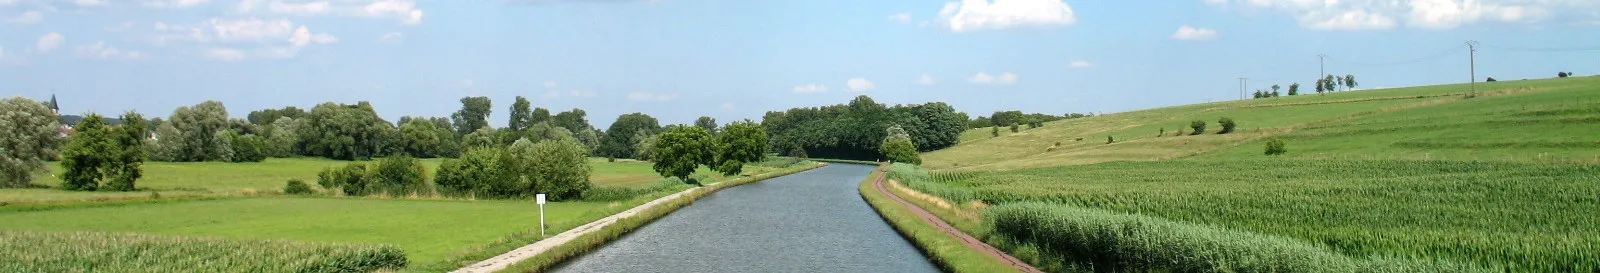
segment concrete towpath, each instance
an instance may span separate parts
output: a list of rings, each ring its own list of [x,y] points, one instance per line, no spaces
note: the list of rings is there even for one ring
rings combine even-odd
[[[905,200],[885,187],[886,173],[880,173],[872,186],[878,191],[896,202],[912,211],[918,218],[942,231],[952,237],[958,238],[967,247],[1010,265],[1020,272],[1041,273],[1044,272],[979,240],[957,229],[928,211]]]
[[[573,240],[591,232],[597,231],[620,220],[679,197],[685,194],[701,188],[691,188],[663,197],[659,198],[627,210],[574,228],[564,232],[554,235],[505,253],[453,271],[455,273],[468,273],[495,272],[506,268],[516,263],[532,257]]]

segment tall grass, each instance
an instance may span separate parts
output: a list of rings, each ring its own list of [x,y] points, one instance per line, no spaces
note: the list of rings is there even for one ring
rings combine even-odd
[[[164,236],[124,233],[0,231],[0,272],[365,272],[400,269],[408,263],[401,248],[383,245],[318,244],[283,241],[237,240],[196,237]]]
[[[1473,266],[1454,263],[1395,259],[1368,260],[1348,257],[1324,247],[1287,238],[1230,230],[1225,228],[1181,223],[1160,218],[1045,203],[1025,202],[999,206],[986,210],[985,214],[998,240],[1029,245],[1039,253],[1034,258],[1036,264],[1049,264],[1053,261],[1065,261],[1065,268],[1088,271],[1259,272],[1463,272],[1488,271]]]

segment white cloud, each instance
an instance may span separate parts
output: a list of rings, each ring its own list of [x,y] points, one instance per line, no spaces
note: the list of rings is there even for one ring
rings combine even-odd
[[[1600,8],[1600,1],[1572,0],[1410,0],[1406,1],[1374,0],[1313,1],[1307,0],[1207,0],[1206,3],[1224,7],[1235,4],[1245,7],[1280,11],[1295,17],[1302,27],[1320,30],[1366,30],[1389,29],[1399,25],[1399,18],[1403,18],[1407,27],[1427,29],[1450,29],[1482,21],[1494,21],[1510,23],[1530,23],[1555,19],[1573,21],[1593,20],[1596,16],[1592,12]]]
[[[66,41],[63,35],[53,32],[37,38],[36,47],[39,51],[47,53],[61,46]]]
[[[381,36],[378,41],[382,43],[399,43],[404,41],[404,37],[403,33],[397,32],[388,32]]]
[[[326,0],[314,1],[279,0],[242,0],[233,8],[234,12],[244,14],[255,14],[259,13],[292,15],[299,16],[311,16],[328,15],[398,19],[405,25],[413,25],[420,24],[424,14],[422,10],[417,8],[414,0],[348,0],[330,1]]]
[[[1080,61],[1074,61],[1069,64],[1069,67],[1076,69],[1080,69],[1091,68],[1095,66],[1095,64],[1091,62],[1082,60],[1078,60]]]
[[[475,86],[476,82],[474,79],[470,78],[465,78],[460,81],[460,85],[463,87],[471,87]]]
[[[1218,36],[1217,32],[1215,30],[1203,28],[1197,28],[1186,25],[1182,25],[1171,37],[1172,39],[1181,40],[1194,40],[1198,41],[1203,40],[1211,40]]]
[[[177,44],[202,48],[206,56],[214,59],[232,61],[247,59],[274,59],[295,57],[301,49],[313,45],[337,43],[339,39],[331,34],[314,32],[304,25],[299,25],[286,19],[264,20],[255,18],[239,19],[227,19],[214,18],[192,26],[166,24],[161,22],[154,23],[154,29],[160,34],[154,38],[157,45]]]
[[[633,92],[628,95],[626,99],[633,101],[642,101],[646,102],[651,101],[665,102],[674,100],[680,96],[677,94],[655,94],[643,92]]]
[[[107,60],[134,60],[143,59],[147,57],[145,53],[137,51],[127,51],[121,50],[113,46],[106,45],[105,41],[100,41],[90,45],[80,46],[76,49],[76,54],[80,57]]]
[[[922,74],[918,80],[916,82],[917,84],[922,85],[932,85],[936,84],[936,80],[928,74]]]
[[[997,77],[984,72],[980,72],[968,78],[968,83],[979,84],[1008,85],[1018,83],[1019,77],[1013,73],[1007,72],[1003,73]]]
[[[184,8],[191,7],[207,3],[210,0],[146,0],[141,4],[146,7],[157,8]]]
[[[952,2],[946,4],[940,13],[941,23],[950,30],[954,32],[962,32],[987,29],[1004,29],[1027,26],[1056,26],[1071,25],[1077,22],[1075,13],[1069,5],[1059,0],[991,0],[963,0],[959,3]]]
[[[806,94],[807,93],[820,93],[828,91],[828,87],[823,85],[815,84],[809,84],[805,85],[797,86],[793,88],[793,92],[798,93]]]
[[[1395,20],[1381,14],[1371,13],[1361,10],[1353,10],[1325,18],[1321,18],[1313,16],[1308,17],[1302,20],[1312,20],[1301,23],[1307,28],[1321,30],[1358,30],[1381,29],[1388,29],[1395,26]]]
[[[541,84],[546,88],[553,88],[557,87],[557,83],[554,81],[546,81]]]
[[[888,16],[888,20],[900,24],[908,24],[912,21],[912,17],[910,13],[901,12],[903,13],[898,13]]]
[[[735,108],[735,104],[731,102],[726,102],[721,105],[722,110],[723,109],[726,110],[730,110]]]
[[[0,47],[0,59],[3,59],[5,55],[5,52],[3,47]]]
[[[851,91],[855,91],[859,92],[873,89],[875,86],[873,83],[863,78],[853,78],[847,80],[846,84],[847,88]]]
[[[577,90],[574,90],[567,92],[567,95],[574,97],[581,98],[593,98],[598,96],[597,92],[589,91]]]
[[[38,11],[34,10],[29,10],[18,15],[14,17],[7,18],[3,20],[5,23],[18,24],[26,25],[33,24],[43,21],[44,17],[42,13]]]

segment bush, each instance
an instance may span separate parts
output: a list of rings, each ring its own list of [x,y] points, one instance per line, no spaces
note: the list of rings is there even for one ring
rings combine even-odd
[[[1192,121],[1190,126],[1193,130],[1189,135],[1198,135],[1203,134],[1207,125],[1205,121],[1201,120]]]
[[[1107,140],[1107,144],[1111,144],[1114,143],[1114,139],[1113,136],[1109,136],[1108,134]]]
[[[1011,124],[1009,128],[1011,132],[1015,133],[1019,131],[1019,125],[1014,123],[1012,124]]]
[[[991,132],[990,132],[992,137],[998,137],[1000,134],[999,126],[994,126],[991,128]]]
[[[251,134],[252,135],[232,136],[232,142],[230,146],[232,152],[232,162],[260,162],[265,160],[268,156],[266,139],[259,136]]]
[[[588,179],[593,170],[587,161],[588,149],[584,144],[570,139],[540,141],[523,152],[517,148],[522,141],[513,145],[512,155],[520,162],[525,163],[519,168],[522,180],[529,181],[530,185],[523,194],[530,195],[541,193],[547,194],[554,200],[563,200],[579,198],[586,191],[593,187]]]
[[[1569,76],[1570,74],[1566,72],[1558,72],[1558,77],[1561,78],[1565,78]]]
[[[1491,77],[1488,77],[1486,80],[1486,82],[1496,82],[1497,80]]]
[[[1286,144],[1283,140],[1274,137],[1267,140],[1265,147],[1265,155],[1279,155],[1283,154],[1287,152]]]
[[[474,148],[463,153],[459,159],[447,159],[440,165],[435,178],[438,189],[441,195],[456,196],[473,196],[479,198],[514,198],[523,197],[522,190],[527,187],[527,183],[519,178],[511,169],[509,164],[512,159],[503,149],[495,148]]]
[[[367,185],[366,194],[387,194],[393,196],[401,196],[415,194],[429,194],[428,186],[423,166],[419,160],[409,156],[401,155],[387,157],[380,160],[374,169],[370,171],[372,180]]]
[[[1165,133],[1165,129],[1163,128],[1162,127],[1158,133],[1158,137],[1164,136]]]
[[[1226,117],[1222,117],[1218,122],[1222,126],[1222,130],[1217,133],[1220,134],[1227,134],[1233,132],[1236,127],[1236,123],[1230,118]]]
[[[742,171],[743,163],[739,161],[735,160],[725,160],[722,164],[718,166],[716,170],[726,176],[732,176],[740,174]]]
[[[306,183],[299,179],[289,179],[286,184],[284,190],[283,190],[285,194],[295,195],[310,194],[315,192]]]
[[[338,190],[348,196],[360,196],[365,194],[367,185],[373,179],[369,177],[367,164],[358,162],[348,164],[342,167],[336,168],[331,167],[323,169],[318,175],[318,184],[328,190]]]

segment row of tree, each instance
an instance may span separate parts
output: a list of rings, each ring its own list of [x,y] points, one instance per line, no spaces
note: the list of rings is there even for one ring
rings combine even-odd
[[[957,145],[959,135],[966,127],[967,115],[942,102],[922,104],[887,106],[877,103],[865,95],[857,97],[847,104],[807,108],[794,108],[783,112],[775,111],[767,112],[762,119],[761,125],[770,137],[770,146],[778,152],[790,156],[804,157],[809,156],[832,158],[875,160],[883,158],[879,149],[889,127],[899,125],[909,135],[918,151],[929,151]]]
[[[1021,111],[1012,110],[1010,111],[997,111],[988,116],[979,116],[967,122],[967,128],[978,128],[1002,126],[1025,125],[1033,127],[1042,127],[1042,123],[1066,119],[1080,118],[1093,116],[1093,113],[1069,113],[1059,116],[1039,113],[1025,114]]]

